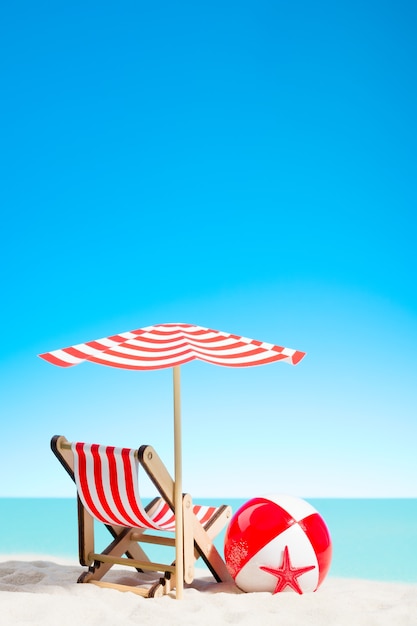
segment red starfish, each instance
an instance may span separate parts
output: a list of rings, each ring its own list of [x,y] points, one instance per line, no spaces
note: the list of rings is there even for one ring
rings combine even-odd
[[[292,568],[291,565],[288,546],[285,546],[282,563],[279,569],[270,568],[265,566],[261,566],[260,569],[269,573],[277,577],[278,581],[273,594],[281,591],[287,586],[302,595],[302,591],[297,580],[298,577],[307,572],[310,571],[316,567],[315,565],[299,568]]]

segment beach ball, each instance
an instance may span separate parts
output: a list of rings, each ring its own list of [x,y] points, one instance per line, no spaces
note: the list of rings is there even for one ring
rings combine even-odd
[[[294,496],[274,494],[251,499],[238,509],[232,518],[226,530],[224,545],[224,554],[227,567],[237,586],[245,592],[265,591],[273,593],[291,591],[301,594],[316,591],[323,581],[330,567],[332,551],[331,537],[324,520],[314,507],[303,499]]]

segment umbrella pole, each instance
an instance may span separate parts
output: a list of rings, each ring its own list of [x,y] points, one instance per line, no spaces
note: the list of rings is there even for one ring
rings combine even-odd
[[[183,596],[184,573],[183,540],[183,519],[182,496],[182,452],[181,429],[181,414],[180,391],[180,366],[173,366],[173,386],[174,408],[174,462],[175,468],[174,501],[176,521],[175,546],[176,558],[176,598],[180,600]]]

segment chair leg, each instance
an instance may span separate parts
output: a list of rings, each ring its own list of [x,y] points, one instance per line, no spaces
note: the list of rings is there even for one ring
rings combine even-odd
[[[190,494],[184,494],[182,503],[183,507],[183,575],[185,583],[191,583],[194,579],[194,565],[195,561],[194,546],[193,521],[192,502]]]
[[[169,593],[175,589],[175,576],[169,573],[164,576],[166,577],[161,577],[158,581],[151,586],[148,592],[148,597],[152,598],[156,597],[160,597]]]
[[[223,528],[231,516],[231,506],[224,505],[220,509],[216,517],[213,518],[204,528],[194,515],[194,525],[193,530],[194,534],[196,558],[201,557],[211,572],[217,582],[233,582],[232,577],[224,561],[212,541],[219,531],[219,529]]]

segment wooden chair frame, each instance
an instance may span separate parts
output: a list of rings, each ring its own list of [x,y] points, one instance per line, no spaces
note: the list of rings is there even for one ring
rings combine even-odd
[[[181,598],[184,583],[191,584],[194,578],[194,562],[201,557],[217,582],[232,582],[232,578],[223,560],[213,543],[213,539],[221,531],[231,518],[231,508],[227,505],[220,506],[204,527],[193,513],[193,504],[190,494],[183,494],[182,502],[183,512],[183,553],[176,556],[175,561],[167,564],[154,562],[150,560],[141,544],[156,544],[175,547],[175,538],[152,533],[146,529],[104,524],[114,539],[100,554],[95,550],[94,531],[94,519],[86,509],[77,492],[79,558],[80,564],[89,568],[77,580],[81,583],[92,583],[104,587],[109,587],[125,591],[132,591],[144,597],[155,597],[164,595],[174,590],[177,598]],[[175,513],[174,481],[160,458],[152,446],[144,445],[136,451],[138,460],[160,495],[145,507],[149,516],[163,498]],[[131,566],[139,572],[157,572],[162,574],[152,585],[144,584],[139,587],[107,582],[101,580],[114,564]],[[51,449],[74,482],[74,456],[70,444],[64,436],[54,436],[51,441]],[[178,571],[183,573],[183,579],[177,579],[177,568],[178,559],[182,559],[182,566]]]

